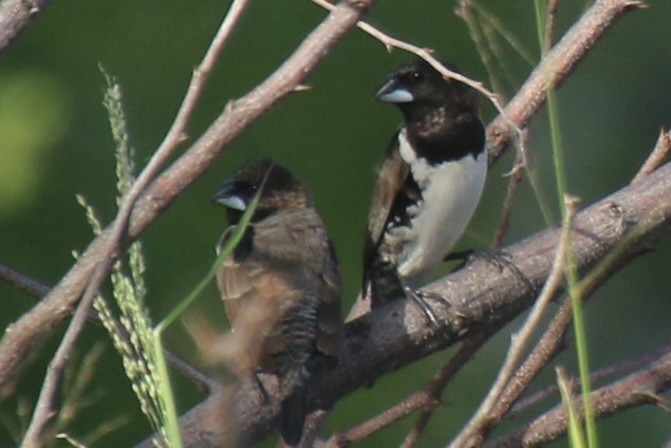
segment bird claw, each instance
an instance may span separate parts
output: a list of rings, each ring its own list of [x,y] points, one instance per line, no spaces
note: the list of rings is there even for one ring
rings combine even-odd
[[[261,381],[257,373],[252,375],[253,379],[253,384],[260,399],[258,403],[260,405],[266,405],[270,403],[270,396],[267,390]]]
[[[439,300],[440,301],[447,304],[447,301],[441,295],[426,292],[413,290],[412,288],[405,286],[404,291],[405,295],[417,305],[434,327],[439,327],[439,322],[434,311],[427,302],[427,299]]]
[[[510,271],[524,283],[526,284],[529,289],[533,289],[533,284],[517,266],[513,261],[513,256],[509,253],[502,249],[494,251],[476,251],[471,249],[466,251],[456,252],[447,256],[444,261],[463,260],[452,272],[457,271],[476,260],[479,259],[489,263],[497,267],[500,273],[507,269]]]
[[[477,251],[473,249],[469,249],[463,251],[451,253],[445,257],[444,261],[452,261],[461,260],[461,262],[458,266],[454,268],[452,272],[460,270],[474,261],[479,259],[493,264],[499,268],[499,271],[503,271],[504,268],[514,266],[512,262],[512,256],[504,250],[490,251]]]

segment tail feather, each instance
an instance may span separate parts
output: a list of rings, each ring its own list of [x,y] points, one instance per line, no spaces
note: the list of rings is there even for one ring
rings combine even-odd
[[[304,387],[299,386],[288,396],[281,402],[281,426],[280,428],[283,440],[288,444],[292,446],[298,445],[301,439],[305,420],[306,408],[306,392]]]

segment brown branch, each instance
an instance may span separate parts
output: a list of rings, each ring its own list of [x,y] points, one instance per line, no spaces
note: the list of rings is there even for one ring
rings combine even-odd
[[[507,269],[501,270],[487,261],[477,260],[466,267],[426,287],[427,292],[444,297],[448,307],[437,301],[433,309],[442,327],[428,326],[422,313],[410,301],[395,301],[349,323],[346,328],[346,345],[337,369],[325,379],[323,389],[312,395],[310,407],[329,406],[345,395],[385,374],[451,345],[492,325],[505,324],[528,307],[547,278],[561,229],[550,228],[505,249],[515,270]],[[613,270],[620,268],[640,254],[641,247],[650,247],[671,225],[671,164],[667,164],[638,183],[630,185],[576,214],[572,244],[572,252],[579,271],[584,273],[604,258],[611,260],[612,271],[600,270],[598,275],[590,276],[590,283],[583,287],[591,290],[603,282]],[[277,391],[272,381],[264,381],[265,386],[273,398],[270,405],[258,406],[253,389],[242,393],[235,399],[242,438],[250,443],[256,442],[267,435],[278,418]],[[185,443],[204,447],[218,446],[225,436],[218,422],[207,421],[216,406],[216,401],[209,399],[182,417]],[[627,242],[626,249],[621,247],[623,241]]]
[[[0,3],[0,53],[2,53],[9,45],[44,9],[50,2],[50,0],[5,0]]]
[[[494,106],[501,115],[505,117],[505,111],[501,105],[498,96],[493,92],[485,88],[483,83],[472,79],[462,74],[449,69],[433,56],[433,50],[415,45],[389,35],[376,28],[370,24],[360,20],[357,24],[359,28],[384,44],[388,51],[390,51],[395,48],[410,52],[423,59],[427,62],[446,78],[454,79],[471,87],[486,97]],[[326,0],[312,0],[312,1],[328,10],[332,11],[335,6]],[[515,123],[509,122],[510,125],[515,128]]]
[[[195,385],[202,394],[207,394],[213,391],[219,387],[219,383],[198,370],[176,355],[165,349],[165,356],[170,366]],[[35,297],[41,298],[47,295],[52,288],[23,274],[7,266],[0,264],[0,279],[22,290]],[[88,322],[98,325],[102,325],[96,312],[89,308],[87,319]],[[117,333],[128,337],[126,328],[120,325],[117,329]]]
[[[543,39],[544,46],[542,50],[543,54],[546,54],[552,46],[553,39],[555,28],[555,21],[558,8],[558,0],[549,0],[546,10],[545,31]]]
[[[573,25],[536,68],[514,97],[505,107],[507,117],[515,123],[518,128],[524,128],[544,103],[549,85],[556,89],[568,77],[608,28],[625,12],[646,6],[643,2],[627,0],[597,0],[578,21]],[[510,126],[504,117],[499,116],[486,128],[490,162],[494,161],[505,151],[516,135],[516,130]]]
[[[509,175],[510,179],[507,187],[506,194],[495,234],[490,245],[490,250],[496,250],[500,248],[508,231],[513,208],[522,180],[523,180],[526,167],[525,154],[525,143],[527,132],[524,131],[519,141],[519,148]]]
[[[411,448],[415,445],[424,432],[437,407],[441,402],[443,391],[451,379],[479,349],[493,335],[500,329],[499,326],[490,326],[472,337],[462,342],[459,349],[434,377],[430,383],[425,386],[427,390],[427,397],[432,400],[426,403],[415,424],[406,436],[400,448]]]
[[[0,279],[11,285],[20,289],[35,297],[43,297],[50,291],[49,287],[5,265],[0,264]]]
[[[48,365],[42,388],[37,401],[31,420],[21,444],[21,448],[28,448],[42,446],[41,437],[49,420],[55,415],[54,405],[55,397],[62,373],[68,362],[77,340],[85,325],[89,310],[97,293],[97,289],[88,288],[83,297],[53,358]],[[94,278],[104,276],[104,271],[102,266],[94,271]]]
[[[433,378],[418,391],[411,394],[399,403],[364,422],[340,434],[335,434],[324,444],[322,448],[337,448],[341,446],[347,446],[353,443],[364,439],[421,409],[425,409],[422,423],[416,426],[413,438],[418,437],[423,430],[432,412],[440,403],[442,390],[456,373],[468,362],[475,353],[496,331],[486,331],[478,334],[462,342],[458,350],[442,368],[435,374]],[[408,437],[402,446],[408,446]]]
[[[351,29],[375,0],[352,0],[342,2],[303,42],[292,55],[266,80],[239,100],[230,102],[223,112],[197,141],[143,193],[133,208],[129,221],[128,238],[135,238],[160,216],[188,186],[192,184],[216,159],[226,147],[250,125],[272,106],[290,93],[303,82],[345,33]],[[7,384],[17,373],[25,356],[69,315],[87,286],[94,267],[107,257],[113,230],[108,226],[90,245],[69,271],[45,298],[16,322],[8,326],[0,343],[0,388]]]
[[[490,426],[492,419],[492,412],[498,403],[517,367],[520,360],[548,307],[550,302],[555,296],[563,281],[567,250],[570,242],[571,228],[576,206],[576,201],[565,198],[565,221],[549,275],[522,328],[511,337],[511,344],[503,364],[492,387],[473,417],[463,428],[450,445],[452,448],[480,446],[481,442],[479,435],[483,432],[482,429]]]
[[[482,426],[473,443],[482,443],[490,432],[509,410],[549,361],[563,349],[565,336],[573,319],[570,299],[564,298],[562,305],[553,318],[544,333],[541,337],[500,396],[493,409],[489,412],[487,425]],[[617,244],[609,254],[600,261],[590,274],[580,281],[574,293],[577,297],[584,301],[592,295],[598,287],[604,283],[610,276],[622,267],[622,261],[628,257],[632,248],[629,242],[642,238],[635,227],[624,236],[621,242]],[[612,203],[613,214],[618,215],[621,210],[617,208],[617,203]]]
[[[623,410],[644,404],[664,404],[664,399],[660,394],[671,388],[671,354],[667,354],[660,357],[646,368],[632,374],[612,384],[598,389],[591,394],[591,400],[596,417],[603,418]],[[566,432],[566,417],[563,405],[559,405],[513,434],[490,443],[486,446],[499,448],[524,446],[529,448],[543,445],[555,440]],[[581,400],[576,400],[576,408],[581,417],[583,409]]]
[[[632,182],[637,182],[649,174],[663,164],[671,152],[671,131],[665,131],[662,129],[654,148],[633,179]]]
[[[652,362],[666,354],[671,353],[671,346],[666,346],[654,353],[633,359],[629,359],[597,370],[590,374],[590,382],[594,383],[619,374],[623,374],[626,371],[631,371],[644,365]],[[543,401],[553,396],[558,394],[558,385],[552,384],[544,389],[516,401],[504,418],[512,418]],[[573,385],[579,385],[579,378],[570,378]]]

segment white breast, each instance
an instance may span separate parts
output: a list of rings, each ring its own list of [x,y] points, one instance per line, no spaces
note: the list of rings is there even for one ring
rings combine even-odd
[[[461,159],[432,166],[424,158],[418,158],[410,146],[403,131],[399,133],[400,155],[411,167],[412,174],[423,192],[423,201],[409,211],[412,217],[410,229],[404,236],[406,242],[402,253],[398,261],[398,272],[410,287],[417,287],[422,278],[441,263],[464,232],[478,204],[485,182],[487,170],[487,153],[483,151],[475,158],[469,154]]]

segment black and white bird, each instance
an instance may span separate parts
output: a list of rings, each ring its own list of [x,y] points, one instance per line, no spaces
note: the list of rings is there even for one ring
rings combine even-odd
[[[341,286],[338,266],[330,239],[323,221],[312,204],[305,185],[287,170],[268,159],[245,165],[232,177],[219,186],[212,200],[226,207],[229,225],[220,244],[224,244],[233,232],[256,193],[262,188],[259,201],[241,241],[234,250],[233,256],[225,261],[217,275],[217,282],[229,318],[235,331],[252,333],[251,340],[258,340],[258,354],[244,353],[256,359],[250,369],[278,375],[281,396],[281,431],[284,441],[291,446],[297,445],[302,436],[307,403],[306,396],[309,387],[318,387],[324,371],[334,368],[340,351],[343,335],[340,295]],[[251,343],[248,352],[255,348]]]
[[[474,89],[454,79],[446,79],[426,61],[419,59],[399,68],[387,78],[375,96],[377,100],[396,104],[404,115],[404,121],[390,142],[386,158],[381,167],[375,187],[368,219],[368,229],[364,255],[364,296],[370,297],[372,308],[404,295],[415,300],[430,320],[435,321],[434,314],[421,295],[416,290],[427,275],[443,261],[464,232],[475,210],[484,187],[487,171],[487,156],[485,146],[485,130],[479,115],[479,97]],[[459,72],[453,64],[446,63],[447,68]]]

